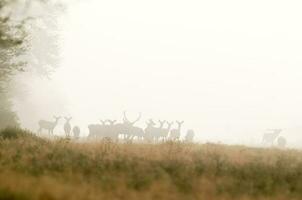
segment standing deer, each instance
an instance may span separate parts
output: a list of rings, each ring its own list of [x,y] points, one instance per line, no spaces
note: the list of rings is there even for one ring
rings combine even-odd
[[[103,124],[92,124],[88,125],[89,133],[88,137],[92,137],[97,138],[95,137],[101,138],[103,137],[106,131],[107,125],[106,126],[106,121],[102,120],[99,121]]]
[[[185,137],[185,141],[190,143],[193,142],[193,141],[195,134],[193,130],[188,130]]]
[[[148,142],[152,141],[153,137],[153,133],[154,133],[156,128],[154,126],[156,125],[152,119],[149,119],[148,123],[147,121],[146,124],[147,126],[144,131],[145,133],[145,140],[149,141]]]
[[[273,143],[275,140],[279,135],[282,131],[282,129],[268,129],[268,131],[272,131],[273,132],[265,133],[263,134],[262,143],[263,144],[269,144],[273,145]]]
[[[173,140],[178,140],[180,138],[181,132],[181,127],[184,122],[185,121],[176,121],[177,125],[178,125],[177,129],[172,129],[170,135],[170,139]]]
[[[168,138],[169,134],[170,131],[173,124],[173,122],[165,122],[168,124],[167,128],[163,128],[162,131],[162,136],[163,140],[166,140]]]
[[[67,118],[69,117],[64,117],[65,121],[66,121],[64,125],[64,130],[66,137],[69,137],[70,136],[71,128],[70,119],[71,121],[72,117]]]
[[[109,119],[105,121],[109,122],[109,125],[106,126],[105,135],[106,138],[110,138],[112,140],[118,140],[118,138],[120,130],[120,126],[118,124],[114,124],[116,123],[116,120],[109,120]]]
[[[57,126],[58,122],[61,117],[58,117],[54,116],[55,120],[54,122],[47,121],[45,120],[41,120],[38,122],[39,126],[38,132],[41,133],[43,129],[49,130],[48,131],[49,136],[51,133],[53,136],[53,131],[56,126]]]
[[[80,135],[80,128],[78,126],[74,126],[72,130],[74,138],[77,139],[79,139]]]
[[[124,138],[129,139],[133,139],[135,137],[142,138],[144,136],[144,132],[142,128],[134,126],[135,123],[141,119],[141,113],[139,113],[139,116],[133,121],[131,121],[127,118],[126,111],[124,111],[123,116],[123,127],[124,127],[122,131],[124,131],[121,133],[119,133],[124,135]]]
[[[154,127],[155,123],[151,120],[148,121],[150,122],[146,124],[149,126],[148,133],[145,134],[149,135],[147,137],[151,138],[151,140],[155,141],[155,142],[160,140],[160,138],[164,135],[163,131],[163,127],[166,122],[167,121],[163,121],[159,120],[159,127]]]

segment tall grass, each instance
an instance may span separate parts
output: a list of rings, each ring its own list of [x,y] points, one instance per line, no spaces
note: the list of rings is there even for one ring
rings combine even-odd
[[[93,143],[77,142],[62,139],[52,141],[41,139],[26,131],[15,129],[6,129],[0,133],[0,199],[114,199],[261,199],[302,199],[302,153],[295,150],[287,150],[250,148],[242,146],[231,146],[211,144],[200,145],[171,142],[160,144],[119,144],[107,142],[97,142]]]

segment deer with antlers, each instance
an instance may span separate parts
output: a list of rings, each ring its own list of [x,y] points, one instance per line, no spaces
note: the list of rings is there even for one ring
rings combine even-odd
[[[71,127],[70,120],[73,118],[71,117],[64,117],[65,121],[64,128],[64,130],[66,137],[69,137],[71,132]]]
[[[176,122],[178,126],[176,129],[172,129],[170,133],[170,137],[168,137],[172,140],[178,140],[180,137],[181,133],[181,129],[182,125],[184,122],[185,121],[176,121]]]
[[[53,135],[54,128],[57,126],[58,122],[61,117],[60,116],[58,117],[54,116],[55,121],[53,122],[44,120],[40,120],[38,123],[39,127],[38,132],[41,133],[43,129],[48,130],[48,134],[50,135],[51,134]]]
[[[134,121],[130,121],[127,117],[126,112],[125,110],[123,113],[123,123],[124,127],[123,131],[125,132],[121,133],[125,135],[127,140],[130,139],[132,140],[133,139],[136,137],[140,140],[141,138],[142,140],[144,136],[144,132],[142,128],[133,125],[141,119],[141,113],[139,113],[139,115]]]

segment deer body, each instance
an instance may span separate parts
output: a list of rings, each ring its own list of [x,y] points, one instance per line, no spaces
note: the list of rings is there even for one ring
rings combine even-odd
[[[185,137],[185,141],[188,142],[193,142],[193,141],[195,134],[193,130],[188,130],[186,136]]]
[[[269,144],[273,145],[273,143],[277,137],[278,137],[282,130],[283,129],[272,129],[268,131],[273,131],[269,133],[264,133],[263,135],[262,142],[263,144],[267,143],[265,144]]]
[[[43,129],[48,130],[49,135],[50,134],[53,134],[53,131],[54,129],[57,125],[60,118],[61,117],[58,117],[54,116],[55,120],[56,121],[52,122],[44,120],[40,120],[38,123],[39,127],[38,132],[41,133]]]
[[[179,122],[180,121],[176,121],[177,125],[178,125],[177,129],[172,129],[170,135],[170,139],[174,140],[178,140],[180,138],[181,132],[181,127],[183,123],[183,121]]]
[[[70,136],[71,128],[70,119],[71,121],[72,117],[67,118],[69,117],[64,117],[64,118],[66,121],[64,125],[64,130],[66,137],[69,137]]]
[[[74,138],[78,139],[80,136],[80,128],[78,126],[74,126],[72,130]]]
[[[169,133],[171,129],[171,127],[173,124],[173,122],[167,122],[168,126],[167,128],[162,128],[161,132],[161,136],[163,140],[166,140],[168,137]]]
[[[121,133],[119,133],[124,135],[124,139],[128,139],[126,140],[132,139],[136,137],[140,138],[144,137],[144,130],[139,127],[134,126],[135,123],[141,119],[141,113],[139,113],[139,115],[134,121],[130,121],[127,117],[126,113],[124,110],[123,117],[123,121],[121,131],[124,131]]]
[[[106,122],[101,120],[100,120],[102,124],[92,124],[88,125],[89,133],[88,137],[92,137],[97,138],[95,137],[102,138],[104,136],[107,128]]]

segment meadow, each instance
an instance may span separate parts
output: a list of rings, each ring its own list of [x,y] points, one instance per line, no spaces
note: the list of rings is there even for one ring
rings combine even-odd
[[[169,142],[158,144],[132,144],[114,143],[107,141],[92,142],[82,141],[75,141],[62,138],[50,140],[40,138],[27,131],[14,128],[8,128],[0,132],[0,200],[27,200],[31,199],[56,200],[77,199],[81,200],[106,199],[171,199],[175,200],[182,199],[230,200],[237,199],[247,200],[254,199],[268,200],[295,199],[302,199],[302,151],[291,149],[284,150],[276,149],[253,148],[242,146],[234,146],[218,144],[197,144],[178,142]]]

